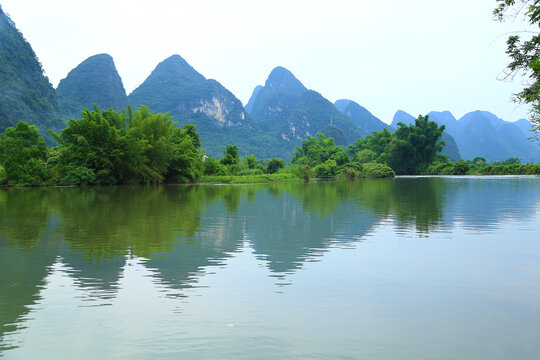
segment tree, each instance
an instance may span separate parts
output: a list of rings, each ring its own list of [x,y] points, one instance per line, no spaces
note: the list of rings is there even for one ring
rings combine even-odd
[[[125,129],[120,129],[110,123],[123,124],[125,119],[118,119],[119,114],[113,110],[100,111],[96,106],[93,111],[83,109],[82,118],[69,120],[67,126],[60,135],[50,132],[60,144],[61,148],[58,160],[59,182],[65,184],[114,184],[121,181],[121,177],[126,176],[124,170],[126,163],[125,154],[128,148],[125,136]],[[134,153],[142,149],[137,149]]]
[[[436,156],[444,148],[444,142],[440,140],[444,130],[444,125],[439,127],[437,123],[429,120],[427,116],[420,115],[413,125],[408,126],[402,123],[398,123],[398,129],[393,135],[392,141],[385,149],[382,158],[386,164],[392,168],[397,174],[416,174],[424,172],[430,164],[434,161]]]
[[[292,157],[291,162],[292,164],[308,165],[311,167],[315,167],[316,165],[324,163],[328,160],[335,160],[337,165],[341,166],[349,161],[347,154],[341,147],[334,144],[334,138],[328,138],[319,132],[314,138],[310,136],[302,141],[302,145],[297,148]]]
[[[202,173],[202,156],[198,149],[202,143],[193,125],[185,125],[183,129],[178,128],[169,114],[153,113],[142,105],[139,110],[119,113],[114,110],[99,110],[96,106],[93,111],[84,109],[81,119],[68,121],[68,127],[59,135],[52,133],[60,144],[57,157],[55,157],[57,174],[56,182],[64,184],[102,184],[135,183],[190,182],[196,181]]]
[[[532,34],[528,39],[524,40],[518,35],[512,35],[507,38],[507,48],[506,52],[509,56],[511,60],[506,69],[506,79],[513,79],[517,74],[528,75],[530,81],[525,88],[514,96],[514,101],[528,104],[531,106],[530,111],[530,119],[535,128],[536,133],[540,132],[540,32],[532,32]],[[540,24],[540,1],[536,0],[497,0],[498,6],[494,9],[494,14],[498,20],[503,21],[509,17],[516,17],[520,15],[524,15],[528,23],[536,27]],[[538,134],[536,138],[538,141]]]
[[[252,155],[246,155],[246,158],[248,169],[255,169],[256,165],[256,158],[254,154],[250,154]]]
[[[10,184],[42,185],[46,180],[46,173],[45,162],[47,159],[47,149],[44,141],[36,127],[20,120],[16,126],[7,128],[5,133],[0,138],[0,163],[4,167],[6,179]]]
[[[268,162],[267,169],[267,173],[271,174],[275,173],[280,169],[284,167],[284,163],[282,159],[280,158],[273,158]]]
[[[371,157],[375,160],[380,157],[383,152],[392,140],[393,134],[386,128],[381,131],[375,131],[370,135],[364,137],[357,140],[355,144],[348,145],[347,151],[352,159],[357,158],[358,161],[363,162],[370,162],[365,160],[367,155],[367,158]],[[364,150],[369,150],[370,153],[365,152],[359,157],[359,152],[362,152]]]
[[[219,161],[224,165],[234,165],[238,164],[239,154],[238,156],[238,151],[239,149],[237,145],[233,145],[227,144],[226,146],[226,150],[224,150],[224,157]]]

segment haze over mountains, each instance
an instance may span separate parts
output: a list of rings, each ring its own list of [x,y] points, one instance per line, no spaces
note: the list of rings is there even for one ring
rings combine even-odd
[[[351,100],[338,100],[333,104],[316,91],[308,89],[288,70],[279,66],[272,70],[264,85],[257,86],[245,107],[237,97],[218,82],[199,73],[179,55],[173,55],[158,64],[145,81],[130,94],[126,94],[121,78],[110,55],[100,54],[90,57],[68,73],[55,90],[44,75],[40,64],[30,45],[0,8],[0,132],[22,120],[36,125],[50,145],[53,141],[45,131],[49,128],[59,132],[70,118],[79,118],[82,108],[92,108],[94,103],[100,108],[113,108],[119,110],[129,105],[135,108],[145,105],[155,112],[168,112],[179,125],[195,123],[207,155],[220,157],[227,143],[238,145],[241,154],[255,154],[259,158],[281,157],[288,159],[302,140],[319,132],[335,139],[336,144],[345,146],[374,131],[385,129],[395,131],[398,122],[409,124],[414,123],[414,117],[402,111],[397,111],[391,125],[386,124],[361,105]],[[429,112],[430,119],[447,127],[443,139],[447,145],[443,152],[453,159],[472,159],[477,156],[485,157],[489,161],[498,161],[517,156],[524,162],[540,162],[540,145],[527,141],[528,131],[533,126],[525,119],[513,123],[507,122],[488,112],[482,111],[471,112],[458,120],[449,112]]]
[[[527,140],[533,133],[528,134],[533,127],[525,118],[514,123],[505,121],[486,111],[475,111],[465,114],[459,121],[448,111],[433,111],[428,113],[429,119],[436,122],[440,125],[445,125],[445,132],[456,140],[457,146],[462,157],[469,160],[479,156],[484,157],[488,162],[499,161],[512,157],[517,157],[524,162],[538,162],[540,155],[540,146],[536,143]],[[414,123],[414,117],[402,111],[397,111],[391,125],[396,127],[399,122],[406,124]]]

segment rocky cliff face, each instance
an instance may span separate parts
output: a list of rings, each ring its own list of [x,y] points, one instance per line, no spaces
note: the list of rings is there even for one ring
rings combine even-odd
[[[176,121],[183,123],[194,123],[202,128],[211,127],[251,127],[251,122],[240,101],[217,81],[207,79],[190,66],[185,60],[178,55],[173,55],[159,64],[142,85],[141,85],[129,95],[129,102],[132,106],[147,105],[152,111],[165,112],[171,112]]]

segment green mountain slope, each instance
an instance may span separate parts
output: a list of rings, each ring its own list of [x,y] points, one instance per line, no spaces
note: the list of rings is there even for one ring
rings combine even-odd
[[[530,142],[519,127],[514,124],[500,119],[495,115],[486,111],[475,111],[467,114],[458,120],[459,126],[455,137],[462,154],[465,159],[472,159],[477,156],[482,156],[488,161],[501,161],[511,157],[518,157],[524,162],[540,162],[540,145]]]
[[[278,139],[255,128],[250,116],[246,113],[242,104],[232,93],[215,80],[209,80],[199,73],[178,55],[173,55],[159,64],[143,83],[128,96],[129,103],[134,107],[145,105],[155,112],[170,112],[173,117],[180,125],[188,123],[196,125],[205,149],[210,156],[221,156],[226,144],[234,144],[239,146],[241,154],[254,153],[259,157],[270,157],[282,155],[283,150]]]
[[[346,115],[359,127],[362,134],[364,136],[371,134],[374,131],[380,131],[385,128],[391,131],[396,130],[393,127],[383,122],[366,109],[354,101],[342,99],[335,102],[334,104],[340,111]]]
[[[119,110],[127,106],[128,102],[126,93],[121,79],[116,68],[112,57],[107,54],[99,54],[88,58],[68,73],[67,77],[59,82],[57,89],[57,93],[62,113],[65,118],[79,118],[82,108],[92,108],[92,104],[96,104],[100,108],[112,108]]]
[[[7,127],[14,126],[20,119],[36,126],[49,143],[53,141],[46,133],[46,129],[60,130],[64,125],[59,114],[59,106],[55,92],[48,79],[44,76],[42,68],[32,48],[15,26],[9,17],[0,9],[0,130],[2,134]]]
[[[304,139],[308,136],[313,136],[326,129],[330,125],[340,130],[346,136],[345,143],[351,143],[361,136],[361,132],[356,124],[320,94],[312,90],[307,90],[301,82],[289,71],[282,67],[277,67],[270,74],[263,88],[255,92],[256,97],[249,100],[252,105],[250,114],[256,124],[269,134],[288,142],[287,148],[294,148]]]

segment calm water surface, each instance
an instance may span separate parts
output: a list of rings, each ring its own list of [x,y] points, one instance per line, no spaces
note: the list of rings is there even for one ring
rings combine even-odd
[[[19,189],[0,190],[0,356],[9,359],[529,359],[540,359],[540,177],[412,178],[334,183],[261,185]]]

